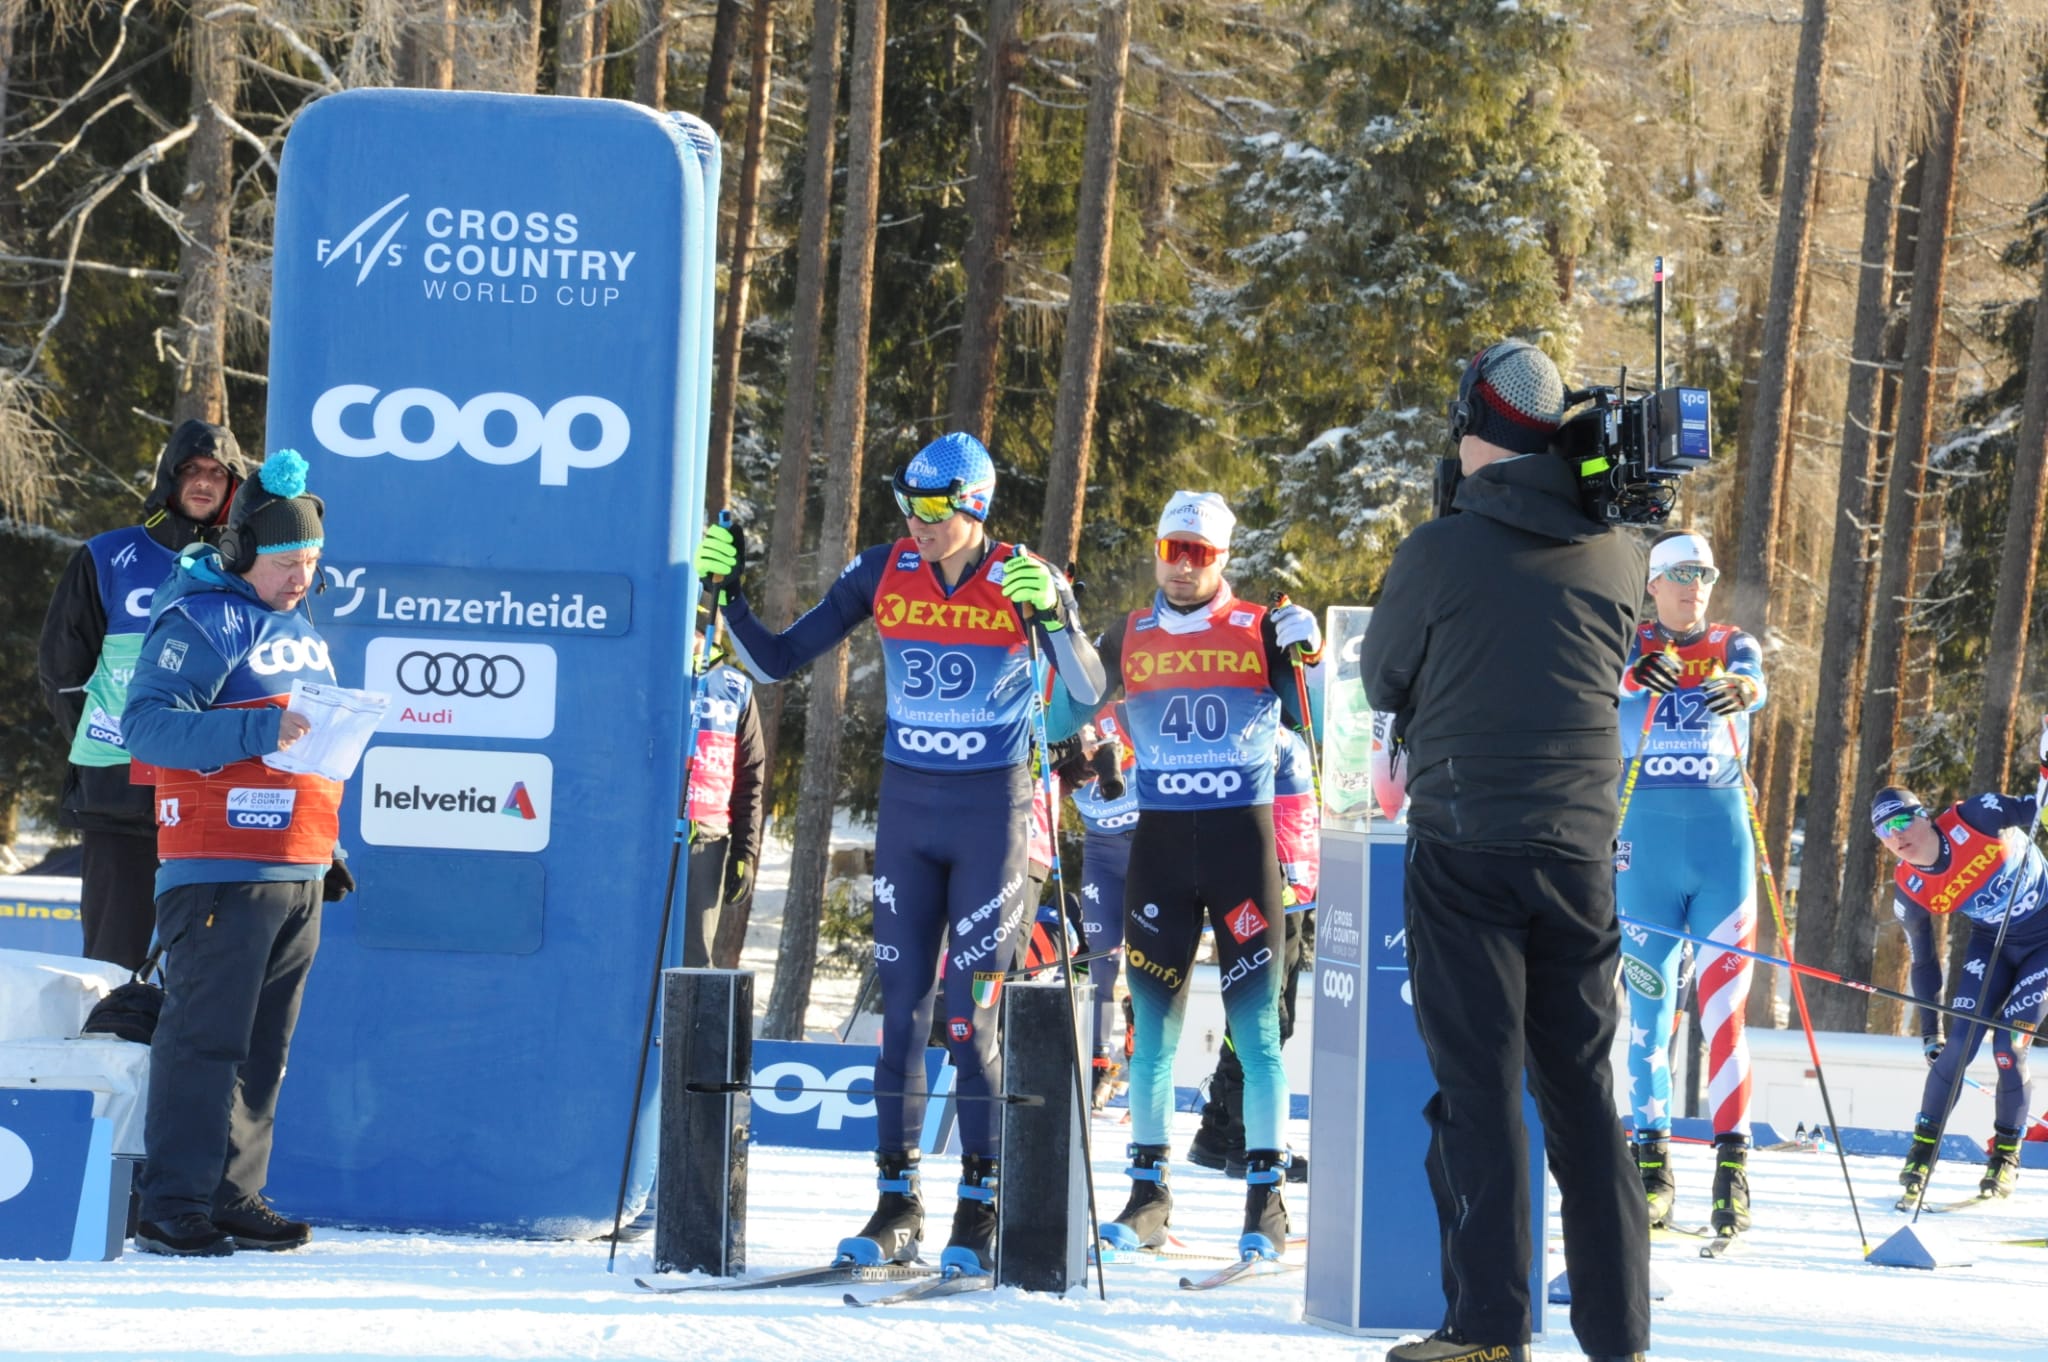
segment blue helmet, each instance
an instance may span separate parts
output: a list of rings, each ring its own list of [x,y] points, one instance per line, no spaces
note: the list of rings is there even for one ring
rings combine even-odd
[[[996,473],[991,456],[980,440],[962,431],[940,436],[920,450],[903,470],[896,474],[893,483],[899,497],[948,495],[955,509],[985,522],[996,485]]]

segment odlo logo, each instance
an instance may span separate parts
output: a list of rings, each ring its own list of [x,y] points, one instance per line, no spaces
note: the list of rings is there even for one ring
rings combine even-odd
[[[1630,989],[1650,999],[1661,999],[1667,991],[1667,985],[1660,971],[1640,960],[1630,957],[1624,957],[1622,967],[1623,976]]]
[[[1162,795],[1208,795],[1221,799],[1242,788],[1243,778],[1235,771],[1171,772],[1158,777],[1157,788]]]

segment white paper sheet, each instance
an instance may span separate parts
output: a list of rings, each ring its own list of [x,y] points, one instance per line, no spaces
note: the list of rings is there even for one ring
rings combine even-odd
[[[371,737],[392,701],[390,695],[345,687],[294,681],[286,710],[306,718],[313,727],[286,749],[264,755],[263,762],[275,770],[316,774],[335,781],[346,781],[354,772]]]

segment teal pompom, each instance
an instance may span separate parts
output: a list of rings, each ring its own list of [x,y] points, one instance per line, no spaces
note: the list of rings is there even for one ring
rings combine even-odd
[[[277,497],[288,499],[305,494],[308,463],[297,451],[288,448],[273,452],[265,459],[258,478],[266,490]]]

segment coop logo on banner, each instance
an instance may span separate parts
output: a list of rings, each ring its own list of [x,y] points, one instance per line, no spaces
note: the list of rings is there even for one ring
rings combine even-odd
[[[443,203],[409,191],[396,194],[331,235],[323,232],[313,242],[314,257],[322,270],[362,288],[378,280],[400,281],[418,287],[427,303],[522,306],[607,307],[619,302],[633,285],[633,266],[640,252],[565,205]]]
[[[621,406],[601,396],[566,395],[545,408],[522,395],[499,391],[485,392],[460,400],[426,387],[403,387],[386,392],[368,384],[344,383],[327,389],[313,403],[310,428],[323,448],[345,458],[370,458],[386,454],[408,462],[435,462],[458,448],[476,462],[499,466],[518,465],[538,456],[538,477],[543,486],[567,486],[570,471],[601,469],[619,460],[631,442],[631,421]]]
[[[549,845],[553,807],[553,762],[539,753],[375,746],[365,754],[360,783],[360,835],[370,845],[537,853]]]
[[[553,733],[556,720],[557,655],[552,645],[479,639],[388,637],[373,638],[366,648],[364,688],[391,695],[392,703],[379,726],[379,732],[544,740]]]

